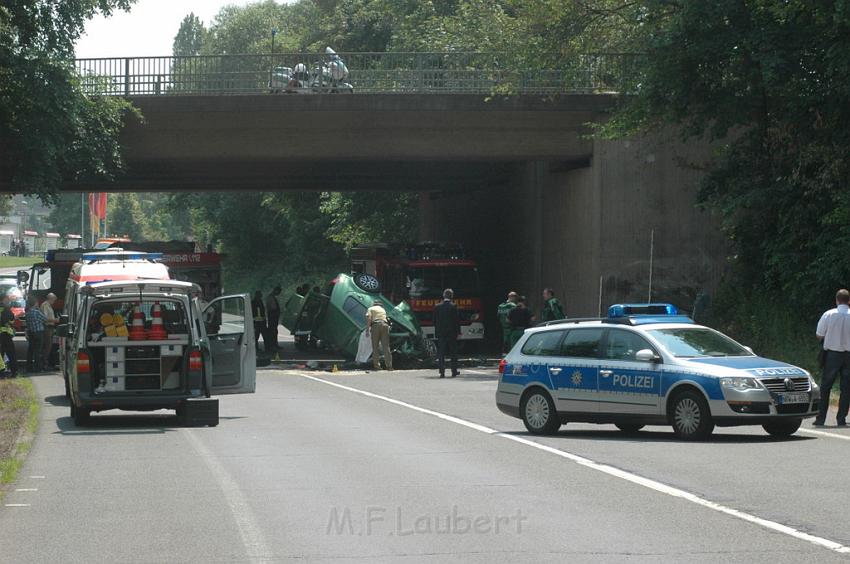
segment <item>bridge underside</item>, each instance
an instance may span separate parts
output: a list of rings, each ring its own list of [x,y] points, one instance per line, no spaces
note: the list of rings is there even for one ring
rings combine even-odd
[[[714,220],[694,207],[700,167],[680,164],[703,162],[711,152],[705,144],[683,145],[675,134],[613,142],[590,140],[588,123],[604,120],[613,96],[520,97],[487,99],[471,95],[351,95],[150,96],[132,99],[144,114],[144,122],[130,121],[121,136],[128,171],[112,184],[74,183],[63,187],[69,191],[192,191],[229,190],[415,191],[421,193],[421,238],[461,242],[480,258],[488,318],[509,289],[527,294],[538,308],[541,287],[554,287],[570,316],[596,315],[601,304],[645,300],[649,292],[649,264],[652,260],[652,299],[669,300],[688,311],[698,294],[711,291],[720,277],[725,249]]]

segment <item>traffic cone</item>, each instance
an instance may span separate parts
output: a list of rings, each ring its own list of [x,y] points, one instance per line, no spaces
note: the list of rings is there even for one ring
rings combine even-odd
[[[128,336],[129,340],[147,340],[147,333],[144,327],[143,317],[138,304],[135,308],[133,315],[132,325]]]
[[[169,337],[164,329],[162,320],[160,303],[156,301],[152,309],[152,323],[151,328],[148,333],[148,338],[151,340],[165,340]]]

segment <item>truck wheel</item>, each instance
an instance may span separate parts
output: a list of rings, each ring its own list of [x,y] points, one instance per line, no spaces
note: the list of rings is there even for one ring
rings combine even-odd
[[[801,419],[791,419],[789,420],[779,420],[764,424],[762,428],[773,437],[784,438],[791,436],[800,428],[802,421]]]
[[[370,274],[361,273],[354,276],[354,281],[356,286],[365,291],[372,293],[378,293],[380,290],[380,284],[379,280]]]
[[[533,389],[524,396],[521,403],[521,413],[523,421],[528,431],[533,434],[544,435],[550,435],[556,433],[560,427],[561,423],[553,401],[549,395],[540,389]]]
[[[688,390],[676,395],[671,405],[671,412],[669,416],[676,436],[685,440],[700,440],[706,438],[712,433],[714,426],[707,403],[700,393]]]
[[[90,410],[86,409],[77,408],[72,401],[71,406],[71,417],[73,418],[75,426],[82,427],[88,424],[90,414]]]

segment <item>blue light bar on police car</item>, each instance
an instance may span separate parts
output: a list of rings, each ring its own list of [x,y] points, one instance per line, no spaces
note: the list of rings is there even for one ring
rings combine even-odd
[[[647,304],[616,304],[609,307],[608,312],[608,318],[615,318],[625,317],[633,315],[648,315],[659,316],[672,315],[670,316],[678,315],[678,310],[674,305],[662,303],[651,303]]]
[[[83,254],[81,258],[83,260],[89,261],[108,260],[156,260],[161,259],[163,253],[130,252],[100,252]]]

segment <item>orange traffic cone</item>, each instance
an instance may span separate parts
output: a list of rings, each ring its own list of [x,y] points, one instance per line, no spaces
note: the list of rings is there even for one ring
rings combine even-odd
[[[166,340],[168,336],[163,326],[160,303],[156,301],[152,309],[152,323],[151,328],[148,333],[148,338],[152,340]]]
[[[143,317],[138,304],[135,308],[133,316],[132,325],[128,336],[129,340],[147,340],[147,333],[144,327]]]

